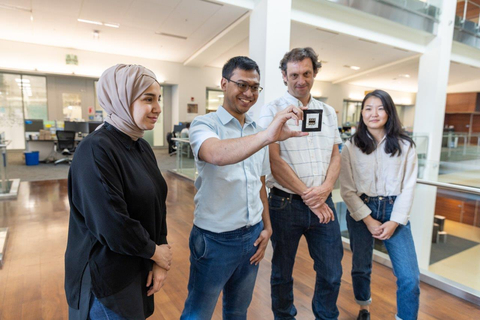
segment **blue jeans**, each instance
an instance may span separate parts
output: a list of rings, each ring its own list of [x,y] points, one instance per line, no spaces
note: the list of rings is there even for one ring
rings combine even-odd
[[[188,286],[188,293],[181,319],[211,319],[220,293],[223,289],[223,319],[246,319],[248,307],[251,301],[258,270],[258,266],[250,264],[250,259],[255,253],[258,248],[253,245],[263,229],[263,221],[256,225],[222,233],[216,233],[204,230],[194,226],[191,231],[189,244],[191,253],[190,258],[190,276]]]
[[[273,247],[271,283],[272,309],[275,319],[294,319],[297,313],[294,303],[292,273],[300,237],[305,236],[308,246],[310,255],[314,261],[314,269],[316,273],[315,291],[312,302],[312,309],[316,319],[338,319],[339,312],[336,304],[341,282],[343,249],[338,218],[326,224],[321,224],[317,216],[306,206],[302,200],[287,198],[270,194],[269,199],[270,215],[273,231],[271,239]],[[326,202],[337,218],[337,216],[331,196],[329,196]]]
[[[127,320],[127,318],[125,318],[117,314],[111,310],[107,308],[92,294],[92,300],[89,313],[89,318],[87,319],[96,320]]]
[[[413,239],[410,228],[410,224],[408,221],[407,225],[399,225],[390,239],[383,241],[387,250],[392,263],[394,275],[397,277],[397,317],[404,320],[417,319],[419,304],[420,287],[419,289],[420,275],[415,250]],[[356,221],[350,216],[350,212],[347,210],[347,224],[350,236],[350,246],[353,254],[352,263],[352,279],[355,298],[359,305],[369,305],[371,302],[371,293],[370,288],[374,239],[363,221]],[[393,208],[395,197],[369,197],[363,194],[361,198],[372,211],[371,216],[382,223],[389,221]]]

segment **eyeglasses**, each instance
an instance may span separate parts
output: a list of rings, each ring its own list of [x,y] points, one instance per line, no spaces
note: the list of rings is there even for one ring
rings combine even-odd
[[[245,83],[239,82],[234,81],[230,79],[224,77],[227,81],[235,83],[240,90],[240,91],[245,92],[250,88],[251,92],[254,93],[260,93],[263,89],[261,86],[257,85],[249,85]]]

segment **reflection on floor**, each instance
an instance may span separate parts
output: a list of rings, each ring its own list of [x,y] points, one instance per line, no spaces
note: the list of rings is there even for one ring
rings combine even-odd
[[[448,220],[445,221],[445,230],[448,234],[447,239],[447,245],[451,238],[455,237],[467,240],[471,243],[477,243],[477,245],[471,246],[469,249],[465,248],[437,262],[430,265],[429,270],[430,271],[459,283],[480,291],[480,228]]]

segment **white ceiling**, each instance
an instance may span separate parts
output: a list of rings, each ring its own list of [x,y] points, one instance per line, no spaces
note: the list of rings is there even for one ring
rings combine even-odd
[[[245,15],[246,9],[207,0],[0,0],[0,39],[48,45],[177,62],[183,63],[213,42],[214,38]],[[292,22],[290,43],[292,48],[310,46],[319,54],[319,58],[325,62],[316,80],[327,81],[336,81],[349,77],[345,82],[365,86],[413,92],[417,91],[418,58],[408,59],[414,57],[416,53],[397,49],[387,45],[374,43],[347,35],[333,33],[296,22]],[[222,50],[211,50],[201,57],[203,65],[221,68],[230,57],[238,55],[249,55],[248,31],[226,33],[226,37],[235,37],[228,40],[228,46],[222,41]],[[456,84],[480,78],[480,69],[454,63],[451,66],[449,84]],[[77,22],[77,18],[115,24],[120,24],[119,29]],[[182,39],[160,35],[158,33],[171,34],[187,38]],[[93,36],[93,30],[100,30],[100,36],[97,41]],[[388,67],[382,67],[403,59],[408,61]],[[345,65],[361,67],[358,71],[345,67]],[[402,74],[409,74],[410,78],[398,77]],[[375,68],[380,70],[368,73],[364,72]]]
[[[2,39],[70,48],[178,62],[183,62],[224,29],[245,13],[245,9],[199,0],[0,0],[0,38]],[[119,29],[80,22],[76,19],[82,19],[114,24],[120,24]],[[155,34],[158,33],[172,34],[187,38],[187,40]],[[5,8],[3,5],[32,10],[32,12]],[[93,30],[100,30],[100,37],[96,41],[93,36]]]

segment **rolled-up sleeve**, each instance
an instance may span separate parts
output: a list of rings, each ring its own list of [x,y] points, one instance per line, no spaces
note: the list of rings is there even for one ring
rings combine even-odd
[[[217,133],[214,123],[210,121],[207,117],[196,117],[190,127],[190,135],[189,137],[191,146],[195,159],[198,160],[198,155],[200,148],[204,141],[210,138],[215,138],[220,139]]]
[[[369,208],[357,194],[357,190],[353,176],[352,163],[348,146],[348,142],[343,149],[341,155],[341,166],[340,177],[341,195],[343,199],[346,204],[351,216],[355,221],[359,221],[371,214],[371,210]]]
[[[262,171],[261,175],[264,176],[265,176],[271,173],[270,163],[269,158],[269,147],[267,146],[263,148],[263,149],[265,153],[263,160],[262,167]]]
[[[402,184],[402,188],[401,192],[397,197],[395,201],[390,220],[398,223],[404,225],[408,223],[411,208],[413,201],[417,177],[418,170],[417,157],[416,151],[413,145],[409,148],[405,163],[405,173]]]

